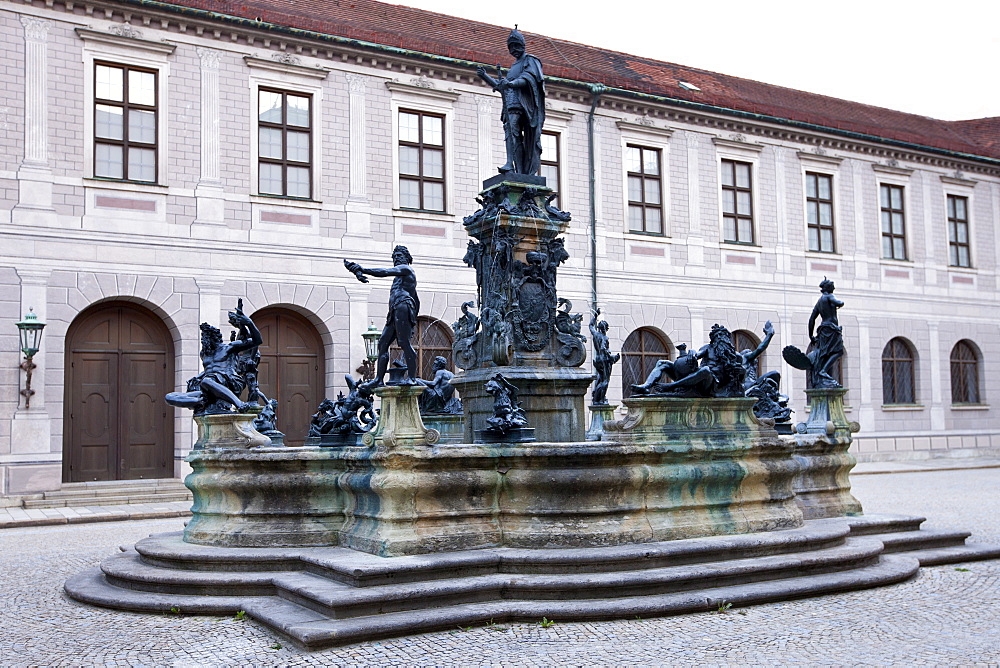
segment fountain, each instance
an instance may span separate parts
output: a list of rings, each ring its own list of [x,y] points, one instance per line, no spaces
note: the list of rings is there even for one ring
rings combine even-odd
[[[588,433],[584,396],[595,376],[582,367],[587,357],[581,317],[557,291],[558,267],[569,258],[562,238],[571,216],[551,206],[555,194],[535,172],[545,105],[540,62],[524,53],[523,35],[513,30],[508,45],[517,61],[507,74],[480,75],[503,96],[508,159],[500,174],[483,182],[479,209],[464,220],[471,238],[465,262],[476,272],[477,300],[462,305],[453,357],[464,371],[419,381],[408,340],[419,306],[414,258],[397,246],[391,268],[375,269],[344,261],[355,277],[394,277],[375,380],[347,382],[352,394],[320,406],[308,444],[288,448],[254,430],[259,409],[239,399],[253,369],[243,361],[261,342],[258,330],[239,308],[230,317],[242,335],[226,345],[205,324],[204,371],[170,401],[194,409],[200,437],[188,459],[193,469],[185,482],[194,494],[193,517],[183,532],[155,535],[67,581],[66,592],[76,600],[123,610],[193,614],[246,614],[306,649],[480,623],[540,619],[591,620],[690,612],[883,585],[910,578],[920,565],[999,557],[1000,548],[963,544],[967,533],[922,531],[920,517],[865,516],[849,488],[851,434],[859,428],[845,419],[841,389],[827,372],[843,345],[830,283],[809,322],[822,317],[816,350],[808,355],[786,348],[788,363],[813,373],[809,419],[790,434],[775,429],[789,419],[775,374],[751,375],[750,368],[774,333],[769,322],[759,350],[735,351],[724,326],[714,326],[707,346],[661,363],[624,403],[628,413],[617,420],[604,395],[613,357],[595,304],[591,306],[597,377]],[[406,356],[405,366],[389,369],[387,350],[397,338]],[[373,394],[382,402],[376,424],[370,421]],[[456,416],[452,387],[460,393],[463,414]]]

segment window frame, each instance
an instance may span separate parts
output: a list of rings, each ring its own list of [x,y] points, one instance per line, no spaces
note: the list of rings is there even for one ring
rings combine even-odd
[[[952,268],[965,269],[970,269],[974,268],[972,260],[971,233],[971,218],[970,214],[971,198],[967,195],[947,192],[945,200],[945,213],[948,226],[948,266]],[[964,220],[952,215],[952,201],[963,200],[965,209],[965,216]],[[966,256],[966,264],[957,263],[953,259],[953,252],[960,253],[961,248],[965,248]],[[966,242],[962,243],[957,240],[957,232],[959,224],[965,225]]]
[[[892,337],[883,348],[881,356],[882,370],[882,404],[890,406],[903,406],[918,405],[917,363],[918,357],[915,348],[912,343],[903,337]],[[900,375],[895,371],[898,366],[908,362],[910,366],[909,376],[910,380],[909,390],[910,394],[909,401],[899,401],[907,397],[898,396],[900,386],[897,380]],[[888,349],[896,342],[903,346],[909,354],[909,358],[899,357],[887,357],[887,350],[891,355],[895,352]],[[888,392],[886,364],[890,364],[892,369],[892,391]]]
[[[664,164],[662,148],[627,141],[625,145],[626,156],[623,161],[626,181],[625,199],[626,203],[626,229],[628,233],[645,236],[662,237],[666,236],[663,177]],[[652,232],[647,230],[647,221],[646,212],[649,208],[659,210],[659,216],[660,232]],[[659,203],[654,204],[645,202],[646,189],[645,185],[647,181],[656,182],[659,193]],[[639,161],[641,172],[628,171],[627,158],[628,149],[638,149],[640,153]],[[657,168],[657,175],[645,174],[645,165],[644,152],[652,152],[656,154]],[[642,201],[631,200],[629,196],[629,184],[633,178],[638,178],[642,186],[641,191]],[[634,207],[639,207],[642,212],[642,230],[631,229],[631,211]]]
[[[549,183],[547,178],[546,185],[556,193],[556,197],[551,204],[558,208],[562,197],[561,189],[562,191],[563,177],[561,160],[562,152],[562,132],[547,129],[542,131],[541,136],[549,135],[555,137],[555,160],[547,159],[544,150],[541,155],[541,160],[538,175],[543,177],[542,168],[547,166],[554,168],[556,184]]]
[[[118,36],[80,28],[76,31],[82,42],[84,101],[84,127],[87,134],[84,143],[85,178],[106,184],[109,188],[156,192],[165,192],[167,175],[165,168],[170,158],[169,130],[171,106],[167,88],[170,77],[170,61],[167,57],[174,52],[176,45]],[[155,181],[135,181],[95,176],[96,152],[95,148],[96,130],[96,63],[100,63],[156,72],[156,90],[157,112]]]
[[[324,143],[321,128],[323,113],[323,81],[326,74],[325,70],[262,60],[246,55],[243,59],[247,69],[250,100],[247,111],[250,145],[248,170],[250,170],[249,195],[252,204],[283,205],[294,207],[315,208],[321,201],[323,169]],[[258,121],[259,117],[258,101],[261,89],[309,96],[311,100],[311,125],[310,132],[311,150],[310,199],[260,193],[260,154]],[[254,214],[254,227],[259,225],[258,214]]]
[[[429,111],[402,105],[397,109],[393,120],[395,131],[395,143],[393,148],[396,162],[395,179],[399,208],[409,212],[444,214],[448,212],[449,193],[448,182],[449,167],[447,146],[449,137],[447,119],[444,113],[437,111]],[[403,147],[417,148],[420,175],[403,175],[399,166],[399,149]],[[418,118],[418,142],[404,141],[399,135],[399,124],[402,114],[415,114]],[[440,151],[442,156],[442,173],[440,177],[423,176],[423,160],[424,150]],[[442,140],[441,145],[427,144],[423,141],[424,130],[423,117],[439,118],[441,122]],[[442,187],[442,209],[429,209],[424,206],[424,183],[440,183]],[[401,184],[404,180],[418,182],[420,207],[404,207],[402,201]]]
[[[260,85],[256,87],[255,126],[257,142],[256,151],[256,171],[255,194],[264,197],[271,197],[302,201],[315,201],[315,131],[316,117],[314,96],[310,93],[267,85]],[[260,128],[278,129],[282,135],[282,159],[266,158],[260,154]],[[303,130],[302,126],[288,125],[288,110],[287,97],[290,95],[307,98],[309,102],[309,125]],[[260,120],[260,95],[265,92],[282,95],[282,119],[281,123]],[[308,162],[292,161],[287,158],[288,150],[288,134],[290,130],[296,132],[307,132],[309,139],[309,156]],[[262,192],[260,185],[261,164],[276,164],[282,167],[282,194]],[[309,169],[309,191],[308,196],[288,195],[288,166]]]
[[[953,406],[974,406],[983,404],[983,385],[981,377],[982,365],[982,357],[978,347],[970,339],[962,339],[955,343],[949,355],[949,372],[951,396],[951,402]],[[961,348],[971,352],[971,359],[956,359],[956,352]],[[961,387],[956,385],[956,378],[962,378],[964,381],[965,397],[960,396],[962,392],[957,392]],[[961,372],[963,367],[971,368],[971,374]],[[968,379],[973,379],[972,391],[970,394]],[[958,368],[958,374],[956,374],[956,364]]]
[[[622,342],[621,355],[622,355],[621,366],[622,398],[627,398],[631,396],[630,385],[643,383],[659,359],[663,359],[665,356],[642,350],[642,332],[647,332],[664,344],[667,359],[676,360],[677,350],[671,339],[657,328],[649,326],[640,326],[631,331]],[[631,379],[625,377],[629,368],[626,358],[636,356],[643,360],[647,358],[654,360],[648,370],[643,362],[641,377],[636,378],[636,383],[627,382]],[[627,345],[632,336],[639,332],[640,352],[627,351]]]
[[[811,169],[807,169],[804,174],[804,198],[806,211],[805,215],[806,227],[806,251],[811,252],[829,254],[838,254],[838,248],[836,226],[836,182],[835,175],[830,173]],[[820,208],[824,203],[830,206],[830,223],[827,227],[821,223]],[[825,200],[820,196],[819,179],[829,179],[829,199]],[[822,234],[823,229],[829,229],[831,237],[831,249],[823,249]],[[811,177],[816,178],[816,197],[809,196],[809,182]],[[815,228],[819,248],[810,248],[811,238],[811,232]],[[810,212],[812,205],[816,205],[816,224],[810,222]]]
[[[419,315],[411,336],[411,343],[417,355],[418,368],[418,377],[428,380],[432,380],[434,376],[430,372],[434,357],[439,355],[446,358],[448,370],[454,372],[455,368],[453,358],[452,347],[454,343],[454,336],[452,328],[443,321],[430,316]],[[439,328],[448,343],[448,347],[438,347],[426,345],[424,339],[429,328]],[[391,360],[397,359],[402,360],[402,351],[397,341],[391,345],[389,354]]]
[[[746,159],[727,156],[720,156],[719,164],[720,206],[720,218],[722,225],[722,243],[746,246],[755,246],[759,245],[757,241],[756,218],[757,205],[755,197],[754,174],[756,163]],[[725,212],[724,200],[726,191],[733,191],[734,202],[738,202],[740,192],[748,193],[750,200],[750,215],[742,215],[737,212],[729,213]],[[748,167],[749,177],[749,187],[737,186],[736,165],[744,165]],[[740,239],[739,224],[741,219],[749,219],[752,238],[748,241]],[[724,184],[723,176],[727,163],[732,165],[733,185],[729,186]],[[727,239],[726,234],[726,219],[733,219],[735,223],[735,239]]]
[[[161,122],[161,115],[159,109],[159,73],[157,69],[107,61],[102,59],[94,59],[93,64],[94,85],[92,95],[93,124],[90,138],[93,146],[91,168],[95,178],[150,185],[158,185],[159,165],[159,126]],[[122,136],[120,140],[98,137],[97,132],[97,112],[99,106],[113,106],[122,109]],[[97,71],[100,66],[122,70],[122,100],[118,101],[105,98],[99,98],[97,90]],[[152,105],[129,102],[130,71],[152,74],[154,78],[154,100]],[[117,177],[97,174],[97,146],[102,145],[120,146],[122,153],[122,177]],[[153,150],[153,180],[129,178],[129,151],[131,147]],[[153,143],[130,140],[130,114],[132,110],[140,112],[152,112],[154,118]]]
[[[880,258],[884,260],[906,262],[910,261],[909,247],[907,241],[907,185],[879,180],[878,185],[879,224]],[[896,234],[892,232],[891,215],[898,212],[902,218],[902,234]],[[891,207],[891,195],[892,189],[898,189],[900,193],[901,208],[897,210]],[[894,240],[898,238],[902,240],[903,248],[903,257],[896,257]],[[882,225],[882,218],[885,213],[890,214],[890,232],[885,232]],[[884,188],[889,189],[889,207],[883,205],[882,193]],[[885,256],[884,242],[886,238],[890,239],[891,256]]]

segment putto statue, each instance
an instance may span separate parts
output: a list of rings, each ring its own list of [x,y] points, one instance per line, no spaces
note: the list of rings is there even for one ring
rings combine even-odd
[[[455,387],[450,383],[455,374],[447,369],[447,359],[442,356],[437,356],[433,361],[434,378],[430,380],[418,379],[417,383],[426,387],[418,399],[420,414],[456,415],[462,413],[462,402],[455,396]]]
[[[413,259],[407,248],[398,244],[393,250],[392,257],[394,266],[390,268],[365,268],[357,263],[344,259],[344,265],[362,282],[369,282],[365,275],[377,277],[394,276],[389,297],[389,309],[385,326],[379,340],[377,368],[375,378],[375,385],[382,385],[389,361],[389,350],[392,343],[397,342],[403,352],[407,368],[407,381],[411,384],[416,381],[417,359],[410,340],[419,312],[419,300],[416,290],[417,281],[415,273],[411,266]]]
[[[336,401],[325,399],[321,402],[316,413],[312,416],[309,432],[309,437],[321,437],[326,436],[347,437],[362,434],[373,429],[377,421],[372,401],[373,391],[367,384],[353,379],[349,374],[345,377],[350,393],[345,397],[341,391]]]
[[[840,384],[830,373],[836,361],[842,357],[845,351],[843,341],[842,329],[839,324],[837,310],[843,306],[844,302],[832,296],[835,289],[834,282],[825,278],[820,284],[821,296],[815,305],[808,322],[808,331],[812,349],[807,355],[794,346],[786,346],[782,352],[784,359],[792,366],[809,372],[812,388],[841,388]],[[814,335],[814,326],[818,317],[821,321]]]
[[[524,411],[518,398],[518,389],[498,372],[485,385],[486,392],[494,397],[494,416],[487,419],[487,426],[482,432],[500,435],[507,435],[514,431],[528,427],[528,423]]]
[[[498,78],[491,77],[482,66],[477,69],[477,73],[492,89],[501,93],[503,104],[501,118],[504,128],[507,161],[498,171],[503,174],[510,173],[534,175],[540,168],[541,138],[545,113],[545,92],[542,69],[539,59],[526,53],[524,35],[514,27],[507,40],[508,50],[516,60],[506,74],[497,64]]]
[[[598,320],[601,310],[597,308],[592,310],[592,316],[589,324],[594,350],[594,369],[597,377],[592,392],[592,405],[607,404],[607,392],[610,381],[613,365],[620,360],[620,354],[611,355],[607,333],[609,326],[606,320]]]
[[[187,391],[167,393],[165,399],[168,404],[179,407],[192,409],[196,415],[228,413],[234,409],[239,413],[257,412],[260,408],[256,401],[244,402],[239,398],[248,385],[247,372],[252,368],[254,376],[257,368],[252,363],[253,352],[262,342],[261,334],[250,318],[242,312],[242,299],[235,310],[229,313],[229,322],[247,336],[224,344],[221,330],[207,323],[200,324],[202,345],[200,355],[204,370],[201,374],[190,379],[187,384]]]

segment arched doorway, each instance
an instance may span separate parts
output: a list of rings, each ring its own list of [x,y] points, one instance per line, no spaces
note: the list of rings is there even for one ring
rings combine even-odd
[[[257,312],[251,317],[262,333],[263,343],[260,347],[261,359],[258,378],[260,387],[266,396],[279,401],[277,412],[277,429],[285,434],[285,443],[290,446],[302,446],[308,433],[311,417],[324,397],[324,347],[320,336],[314,325],[296,312],[284,308],[270,307]]]
[[[63,481],[69,482],[173,477],[173,409],[166,404],[163,396],[173,389],[173,342],[163,321],[147,309],[128,302],[108,302],[84,311],[74,321],[67,332],[64,411]]]

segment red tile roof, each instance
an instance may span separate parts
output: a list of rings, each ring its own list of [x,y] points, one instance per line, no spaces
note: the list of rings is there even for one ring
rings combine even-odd
[[[546,75],[672,98],[939,149],[1000,159],[1000,118],[953,122],[939,120],[616,52],[526,32],[528,51],[542,60]],[[335,36],[470,61],[507,64],[506,38],[510,29],[413,8],[366,0],[174,0],[167,4],[253,20]],[[696,85],[701,92],[687,91],[679,86],[680,80]]]

